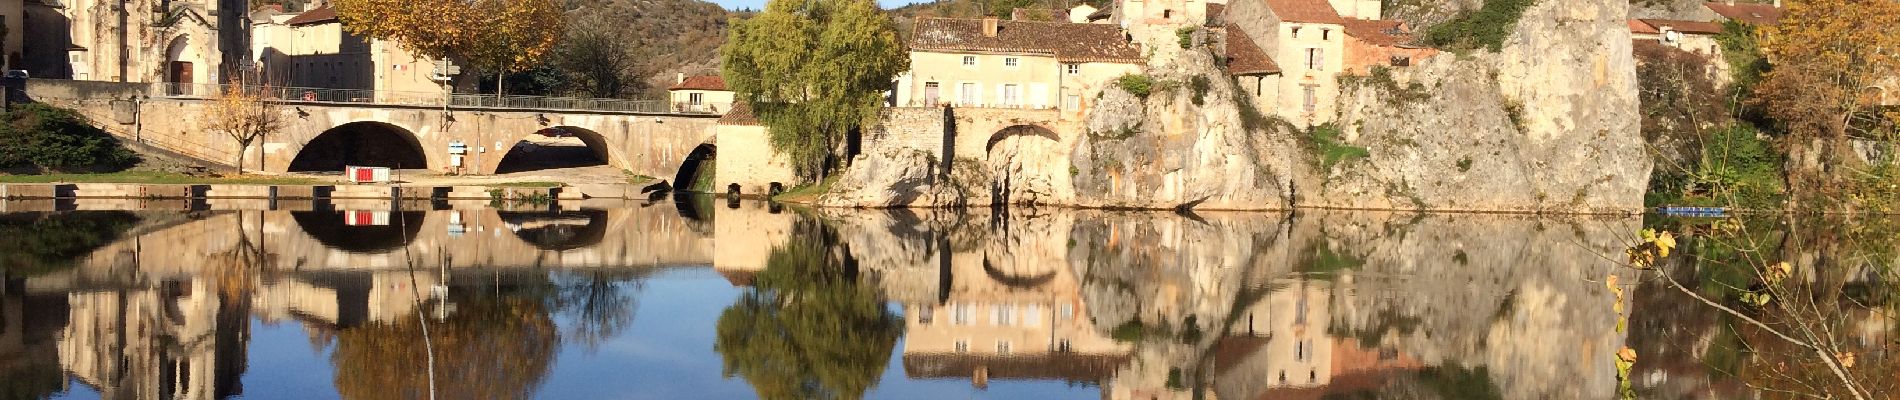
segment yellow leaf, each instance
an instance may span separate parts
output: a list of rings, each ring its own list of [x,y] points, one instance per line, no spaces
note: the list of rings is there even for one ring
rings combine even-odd
[[[1669,253],[1677,244],[1673,235],[1669,232],[1662,232],[1654,241],[1658,249],[1658,255],[1662,257],[1667,257]]]

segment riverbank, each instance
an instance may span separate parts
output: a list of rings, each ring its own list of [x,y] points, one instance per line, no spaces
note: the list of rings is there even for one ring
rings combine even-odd
[[[596,188],[593,195],[577,187],[555,185],[511,184],[468,186],[445,186],[404,184],[214,183],[132,183],[63,182],[59,183],[0,183],[0,198],[9,199],[181,199],[192,200],[215,199],[316,200],[339,199],[495,200],[529,201],[578,200],[589,198],[626,198],[628,193],[637,194],[637,189],[624,188]]]

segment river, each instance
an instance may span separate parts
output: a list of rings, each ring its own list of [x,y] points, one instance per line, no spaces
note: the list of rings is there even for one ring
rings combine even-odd
[[[1814,354],[1773,335],[1777,331],[1830,344],[1851,380],[1876,398],[1895,395],[1900,350],[1895,333],[1896,224],[1887,220],[1700,219],[1312,211],[1292,213],[1188,213],[1044,209],[949,211],[824,210],[700,198],[578,203],[569,205],[415,203],[278,205],[250,204],[7,202],[0,216],[0,398],[204,399],[209,398],[783,398],[1444,399],[1779,398],[1782,390],[1841,395],[1848,389]],[[1626,253],[1645,228],[1671,231],[1683,239],[1656,272],[1628,267]],[[1790,276],[1771,281],[1749,266],[1791,261]],[[1635,355],[1635,363],[1620,369],[1619,353]]]

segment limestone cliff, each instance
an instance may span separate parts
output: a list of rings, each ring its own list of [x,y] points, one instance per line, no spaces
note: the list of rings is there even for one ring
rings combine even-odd
[[[1338,123],[1344,145],[1365,148],[1366,158],[1347,157],[1300,179],[1296,205],[1321,207],[1549,212],[1626,212],[1640,209],[1651,165],[1640,132],[1634,64],[1625,18],[1626,3],[1542,1],[1528,8],[1499,53],[1481,52],[1463,56],[1446,53],[1393,73],[1391,78],[1359,78],[1358,84],[1344,84]]]
[[[1250,126],[1242,121],[1243,94],[1214,66],[1206,53],[1181,51],[1149,65],[1155,88],[1145,100],[1118,88],[1107,89],[1088,116],[1087,131],[1078,140],[1072,156],[1076,206],[1122,208],[1164,208],[1187,207],[1202,209],[1251,210],[1289,208],[1292,168],[1298,155],[1288,135],[1265,126]]]

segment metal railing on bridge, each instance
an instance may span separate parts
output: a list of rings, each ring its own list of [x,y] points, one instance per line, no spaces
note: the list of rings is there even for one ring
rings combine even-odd
[[[680,107],[663,100],[640,100],[530,96],[503,96],[459,93],[447,94],[440,92],[290,87],[244,85],[241,90],[256,93],[263,98],[287,101],[442,107],[447,100],[449,106],[456,107],[623,112],[665,114],[716,114],[729,107]],[[152,97],[183,98],[216,98],[237,84],[211,84],[157,83]]]

